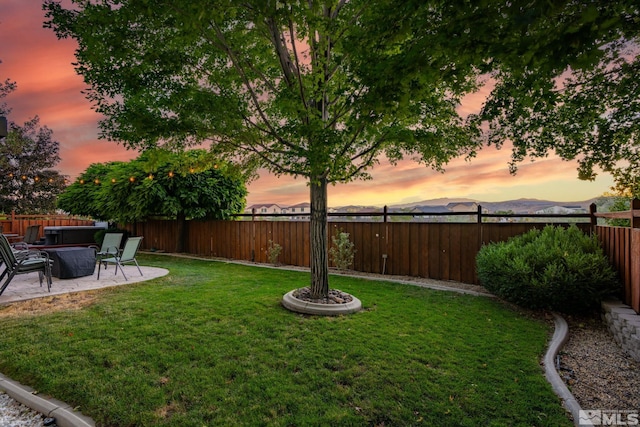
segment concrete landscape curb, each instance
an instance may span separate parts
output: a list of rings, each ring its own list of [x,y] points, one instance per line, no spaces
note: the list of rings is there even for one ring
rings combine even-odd
[[[47,396],[40,396],[31,388],[23,385],[0,374],[0,389],[6,392],[10,397],[24,405],[48,417],[55,418],[57,427],[95,427],[95,422],[89,418],[74,410],[69,405]]]
[[[292,311],[304,314],[317,315],[333,316],[356,313],[362,309],[362,304],[360,300],[354,296],[352,296],[352,301],[342,304],[323,304],[304,301],[297,298],[294,295],[295,289],[283,295],[282,305],[286,308]]]
[[[559,352],[567,340],[569,331],[567,323],[560,315],[553,313],[555,326],[555,330],[544,359],[545,376],[556,394],[561,398],[566,409],[571,413],[576,426],[587,426],[592,424],[580,423],[579,415],[581,408],[579,404],[558,373],[556,369],[556,365],[555,361]]]

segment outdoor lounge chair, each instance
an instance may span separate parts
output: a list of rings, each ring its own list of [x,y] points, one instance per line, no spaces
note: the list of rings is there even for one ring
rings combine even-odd
[[[103,258],[115,257],[119,255],[121,242],[123,237],[124,233],[105,233],[101,247],[98,251],[96,246],[96,258],[99,264]],[[105,266],[106,269],[106,263]]]
[[[23,251],[17,257],[8,241],[4,235],[0,235],[0,258],[4,266],[4,270],[0,275],[0,281],[2,284],[0,287],[0,295],[2,294],[11,281],[16,275],[37,272],[39,273],[40,286],[42,286],[43,278],[46,278],[48,291],[50,291],[52,281],[51,276],[51,265],[47,254],[39,251]]]
[[[27,227],[24,238],[24,242],[28,244],[35,244],[38,240],[39,231],[41,226],[42,225],[31,225]]]
[[[124,264],[131,263],[135,263],[142,277],[143,275],[135,257],[143,237],[129,237],[127,240],[121,253],[115,256],[101,259],[98,268],[98,280],[100,277],[100,272],[102,264],[104,264],[106,270],[106,264],[116,264],[115,273],[117,275],[118,268],[119,266],[126,281],[128,279],[124,271]]]

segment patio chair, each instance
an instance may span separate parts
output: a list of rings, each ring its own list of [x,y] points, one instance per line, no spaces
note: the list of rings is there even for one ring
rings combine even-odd
[[[96,248],[96,258],[99,264],[103,258],[115,257],[119,255],[121,242],[123,237],[124,233],[105,233],[101,247],[98,250],[97,246],[91,246]],[[105,268],[106,270],[106,263]]]
[[[128,279],[124,271],[124,264],[131,263],[135,263],[142,277],[143,275],[135,257],[139,248],[141,241],[144,237],[129,237],[125,243],[123,250],[120,254],[112,257],[102,258],[98,266],[98,280],[100,277],[100,272],[102,264],[105,264],[105,270],[108,263],[115,264],[115,274],[117,275],[118,268],[119,266],[126,281]]]
[[[40,286],[42,286],[43,278],[46,278],[48,291],[50,291],[52,281],[51,276],[51,265],[47,254],[39,251],[28,251],[28,253],[24,253],[19,257],[17,257],[7,239],[4,235],[0,235],[0,258],[5,267],[3,272],[0,275],[0,281],[2,284],[0,287],[0,295],[2,294],[11,281],[16,275],[37,272],[39,273]],[[6,276],[6,279],[3,283],[2,281]]]
[[[31,225],[27,227],[24,238],[24,242],[28,244],[35,244],[38,240],[39,232],[41,225]]]

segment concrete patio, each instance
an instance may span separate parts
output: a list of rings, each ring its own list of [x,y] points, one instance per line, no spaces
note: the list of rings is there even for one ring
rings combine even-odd
[[[124,270],[128,280],[124,278],[120,270],[115,276],[115,267],[111,264],[107,270],[102,269],[100,273],[100,279],[97,278],[98,269],[96,268],[93,275],[69,279],[59,279],[53,276],[51,291],[47,291],[46,282],[40,287],[38,273],[33,273],[18,275],[13,279],[0,297],[0,305],[43,297],[84,291],[128,284],[149,280],[167,275],[169,271],[163,268],[140,266],[143,277],[134,265],[125,265]]]

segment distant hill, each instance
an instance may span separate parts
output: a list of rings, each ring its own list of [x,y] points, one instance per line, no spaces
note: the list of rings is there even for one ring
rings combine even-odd
[[[597,201],[600,206],[597,211],[606,212],[613,198],[608,198],[599,197],[581,201],[560,201],[533,199],[525,198],[496,202],[488,202],[465,198],[445,198],[429,199],[410,203],[390,205],[388,207],[390,212],[407,211],[438,212],[444,212],[448,210],[446,207],[451,204],[464,203],[475,203],[481,205],[483,209],[489,212],[502,212],[511,211],[515,213],[533,213],[540,210],[556,206],[571,207],[579,207],[588,211],[591,204]],[[378,206],[364,205],[346,205],[342,206],[332,206],[330,211],[343,213],[354,212],[378,212],[382,211],[382,207]]]
[[[390,206],[389,207],[397,208],[398,209],[415,207],[416,206],[445,206],[451,203],[461,203],[472,202],[481,203],[475,200],[466,198],[440,198],[436,199],[431,199],[415,202],[404,204],[398,204]]]
[[[518,199],[520,200],[515,200],[500,202],[480,202],[481,206],[491,212],[504,211],[512,211],[515,213],[533,213],[536,211],[554,206],[575,207],[579,207],[588,210],[592,201],[568,202],[562,202],[546,200]]]
[[[530,199],[522,199],[494,202],[487,202],[464,198],[442,198],[438,199],[433,199],[407,204],[399,204],[388,207],[393,210],[400,209],[414,208],[419,211],[421,207],[425,207],[424,211],[430,211],[435,206],[446,206],[452,203],[462,203],[475,202],[490,212],[505,211],[511,211],[515,213],[532,213],[536,211],[555,206],[575,207],[579,207],[588,211],[591,204],[595,202],[598,198],[594,198],[581,201],[573,201],[569,202],[548,200]]]

